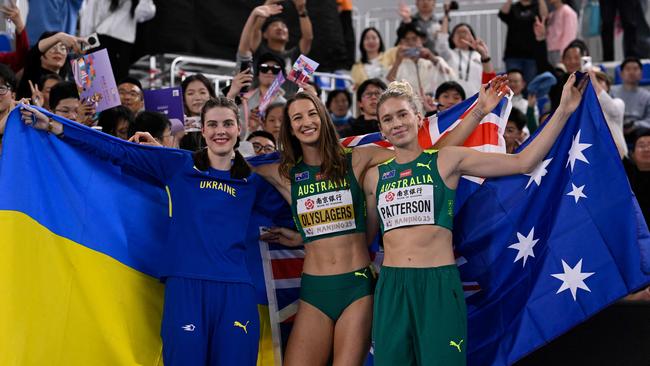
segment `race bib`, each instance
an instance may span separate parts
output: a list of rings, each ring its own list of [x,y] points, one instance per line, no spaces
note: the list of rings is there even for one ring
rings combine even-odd
[[[300,222],[306,237],[318,236],[346,231],[356,229],[355,218],[352,195],[350,190],[341,190],[319,194],[297,200],[297,211]]]
[[[406,226],[419,225],[434,224],[434,204],[433,195],[434,187],[431,185],[415,185],[410,187],[392,189],[380,194],[378,201],[378,211],[384,227],[385,232],[395,228]]]

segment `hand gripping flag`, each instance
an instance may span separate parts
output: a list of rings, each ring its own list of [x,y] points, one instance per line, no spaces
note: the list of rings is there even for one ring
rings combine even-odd
[[[641,269],[640,246],[648,246],[648,229],[636,214],[636,203],[593,88],[589,85],[579,107],[570,118],[551,150],[535,170],[528,174],[486,180],[459,211],[454,224],[454,240],[456,248],[468,263],[459,267],[463,281],[477,281],[482,290],[467,298],[468,312],[468,364],[473,365],[509,365],[573,327],[622,297],[648,284],[650,279]]]

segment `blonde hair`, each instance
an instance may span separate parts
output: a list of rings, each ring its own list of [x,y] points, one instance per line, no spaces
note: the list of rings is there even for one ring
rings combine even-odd
[[[377,106],[377,115],[379,119],[379,110],[382,104],[388,100],[388,99],[397,98],[406,100],[412,109],[415,114],[422,112],[420,107],[421,103],[419,97],[415,93],[411,85],[407,81],[403,80],[404,81],[394,81],[389,84],[387,89],[382,93],[378,101]]]

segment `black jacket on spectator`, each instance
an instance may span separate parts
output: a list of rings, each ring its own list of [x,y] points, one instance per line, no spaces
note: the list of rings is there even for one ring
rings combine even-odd
[[[349,128],[346,129],[340,133],[340,137],[344,137],[362,135],[370,133],[379,132],[379,124],[378,120],[366,120],[363,115],[351,121]]]
[[[504,58],[519,58],[534,59],[536,55],[534,47],[530,46],[536,43],[535,36],[533,30],[533,25],[535,21],[535,17],[539,15],[539,7],[537,3],[533,3],[527,6],[521,4],[521,2],[517,2],[511,6],[510,12],[506,14],[500,11],[498,16],[508,27],[505,50],[504,54]]]
[[[43,76],[46,74],[50,74],[54,73],[41,67],[41,57],[43,53],[39,50],[37,42],[27,53],[23,75],[17,89],[17,99],[26,98],[31,98],[31,91],[28,80],[31,80],[34,85],[38,84]],[[63,66],[59,72],[59,74],[64,81],[66,77],[69,73],[70,67],[69,61],[67,59]]]
[[[632,189],[635,194],[645,219],[646,224],[650,224],[650,171],[640,171],[631,159],[626,158],[622,161]]]

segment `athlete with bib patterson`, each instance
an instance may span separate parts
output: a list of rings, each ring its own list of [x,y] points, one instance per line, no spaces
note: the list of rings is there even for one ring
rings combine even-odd
[[[368,168],[392,157],[395,152],[377,147],[364,147],[348,150],[341,145],[330,117],[321,101],[312,94],[299,93],[287,103],[280,133],[282,152],[280,163],[258,166],[255,171],[273,184],[291,205],[294,221],[301,235],[284,228],[273,228],[264,239],[292,245],[305,244],[305,258],[301,283],[300,303],[284,357],[285,365],[325,365],[330,360],[335,365],[361,365],[369,351],[375,276],[371,269],[366,232],[366,221],[372,225],[369,231],[376,232],[376,219],[367,218],[365,198],[360,184]],[[480,120],[470,115],[438,144],[459,145],[470,135]],[[494,80],[497,90],[506,84],[505,77]]]
[[[565,84],[560,105],[547,125],[535,139],[520,153],[513,155],[479,152],[465,147],[451,146],[436,150],[422,150],[417,140],[420,118],[411,86],[406,83],[392,83],[377,102],[381,133],[395,146],[395,157],[368,171],[364,183],[369,214],[372,209],[378,216],[384,244],[385,255],[377,286],[373,317],[374,362],[376,366],[391,365],[466,365],[467,319],[464,297],[452,247],[452,230],[455,190],[461,175],[492,177],[527,173],[533,170],[548,152],[568,119],[580,102],[587,78],[581,81],[578,87],[574,86],[577,77],[573,74]],[[498,88],[492,88],[486,84],[481,87],[477,104],[472,113],[485,115],[495,107],[503,97]]]

